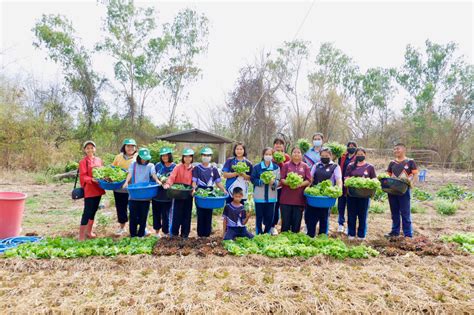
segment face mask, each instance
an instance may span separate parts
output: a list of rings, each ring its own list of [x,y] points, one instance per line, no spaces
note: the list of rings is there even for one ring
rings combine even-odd
[[[361,162],[365,160],[365,156],[357,156],[356,159],[357,162]]]
[[[265,155],[264,157],[264,161],[269,162],[271,162],[273,158],[273,156],[271,156]]]
[[[211,161],[211,157],[202,157],[202,162],[207,163],[209,163]]]
[[[354,154],[356,150],[356,148],[352,147],[348,148],[347,147],[347,152],[350,154]]]
[[[329,164],[330,160],[330,158],[326,158],[328,157],[324,158],[321,158],[321,162],[324,164]]]
[[[313,140],[313,143],[314,147],[320,147],[322,144],[322,140]]]

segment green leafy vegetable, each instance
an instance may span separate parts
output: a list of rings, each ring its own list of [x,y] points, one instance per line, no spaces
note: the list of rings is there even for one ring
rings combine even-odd
[[[275,175],[273,171],[264,171],[260,176],[260,181],[261,179],[264,184],[269,184],[271,180],[273,180],[275,179]]]
[[[5,251],[5,257],[18,257],[30,259],[70,258],[75,258],[93,256],[111,256],[122,255],[151,254],[153,248],[157,241],[155,237],[145,238],[123,238],[116,240],[109,238],[100,238],[83,241],[78,241],[74,239],[57,237],[58,238],[47,238],[39,242],[22,244],[15,248]]]
[[[296,189],[304,180],[302,176],[298,174],[293,172],[289,172],[287,175],[286,180],[287,185],[292,189]]]
[[[376,179],[367,178],[359,177],[351,177],[347,179],[346,179],[344,183],[346,187],[360,188],[371,189],[376,189],[380,187],[380,181]]]
[[[303,153],[303,154],[307,152],[310,149],[311,145],[309,141],[306,139],[302,138],[297,140],[297,145]]]
[[[107,182],[119,182],[125,180],[127,176],[127,172],[122,169],[118,167],[106,166],[102,167],[99,167],[93,168],[93,178],[103,180]]]
[[[346,146],[342,144],[335,142],[328,142],[330,143],[326,143],[325,146],[326,147],[330,148],[334,158],[340,158],[346,150]]]
[[[232,168],[235,172],[239,174],[243,174],[249,172],[250,170],[249,166],[244,162],[242,161],[232,166]]]
[[[220,190],[213,190],[209,188],[205,189],[201,188],[198,188],[196,191],[195,195],[205,198],[208,198],[223,197],[227,195],[222,191]]]
[[[418,200],[419,201],[424,201],[432,199],[434,197],[429,193],[427,192],[415,187],[412,192],[414,198]]]
[[[387,178],[391,178],[391,176],[387,173],[382,173],[377,176],[377,177],[379,180]]]
[[[238,238],[233,241],[224,241],[224,246],[229,253],[238,256],[242,256],[250,254],[257,254],[275,258],[286,257],[294,257],[298,256],[306,258],[312,257],[318,255],[327,255],[338,259],[353,258],[368,258],[379,254],[377,251],[370,247],[362,245],[349,247],[342,240],[329,238],[325,235],[321,235],[315,238],[311,238],[305,234],[284,232],[275,237],[268,234],[261,234],[256,236],[252,239],[244,238]]]
[[[276,163],[283,163],[285,161],[285,157],[284,153],[276,151],[276,152],[273,153],[273,158]]]
[[[189,186],[182,184],[174,184],[169,188],[176,190],[191,190],[193,189]]]
[[[456,243],[460,245],[459,248],[464,251],[474,254],[474,233],[458,233],[453,235],[447,236],[442,236],[441,239],[446,242],[452,242]]]
[[[305,188],[305,194],[312,196],[324,196],[332,198],[337,198],[341,196],[342,194],[342,188],[341,188],[337,186],[333,186],[331,181],[329,180],[325,180],[315,186]]]
[[[466,190],[459,186],[451,183],[450,183],[445,186],[442,187],[436,194],[438,197],[449,200],[460,200],[464,199],[468,200],[472,199],[474,194],[471,192],[466,191]]]
[[[169,177],[170,176],[163,175],[159,177],[159,180],[163,183],[161,184],[165,184]]]

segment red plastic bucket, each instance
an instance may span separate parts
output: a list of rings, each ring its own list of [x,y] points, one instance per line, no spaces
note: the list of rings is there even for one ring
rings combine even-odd
[[[0,239],[11,237],[15,237],[19,235],[21,231],[21,226],[23,213],[25,204],[26,194],[17,192],[0,192]]]

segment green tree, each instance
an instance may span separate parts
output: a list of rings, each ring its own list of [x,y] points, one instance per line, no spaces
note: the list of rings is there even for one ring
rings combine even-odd
[[[308,78],[311,93],[309,95],[312,108],[312,120],[317,130],[321,131],[327,138],[347,140],[355,135],[353,128],[349,128],[346,122],[349,118],[352,110],[350,104],[351,93],[354,89],[355,79],[358,74],[358,68],[349,56],[337,48],[331,43],[326,42],[321,45],[315,60],[313,68],[309,71]]]
[[[410,45],[406,48],[404,65],[398,70],[397,77],[397,81],[408,93],[410,97],[407,101],[404,112],[410,131],[411,137],[407,140],[413,145],[417,147],[425,147],[427,139],[433,139],[436,131],[436,126],[438,118],[436,111],[436,98],[443,87],[443,83],[446,78],[447,72],[454,57],[454,53],[456,49],[456,45],[451,42],[445,45],[434,43],[426,39],[424,55],[422,52]]]
[[[195,11],[190,9],[184,9],[178,13],[174,19],[173,23],[164,25],[165,34],[169,41],[169,46],[167,52],[167,57],[162,76],[169,109],[168,130],[171,131],[176,127],[177,120],[176,118],[179,102],[187,99],[186,86],[197,79],[201,73],[201,69],[196,65],[196,57],[201,54],[207,51],[208,46],[209,22],[205,15],[199,14]]]
[[[93,69],[91,62],[90,53],[80,42],[70,21],[65,17],[58,15],[43,15],[32,30],[36,37],[36,41],[32,44],[36,47],[46,49],[48,53],[48,57],[55,62],[61,65],[65,79],[70,90],[81,99],[87,124],[88,131],[87,136],[90,136],[94,120],[95,115],[101,104],[99,93],[104,86],[106,80],[98,75]]]
[[[96,46],[97,51],[106,51],[115,60],[114,67],[115,78],[120,84],[125,97],[132,126],[143,120],[146,101],[150,94],[162,81],[160,65],[164,53],[169,43],[169,38],[165,36],[155,36],[157,28],[154,9],[150,7],[146,8],[135,7],[134,1],[109,0],[107,4],[107,15],[104,22],[104,29],[107,33],[103,41]]]
[[[301,94],[300,87],[303,69],[305,63],[309,57],[309,47],[310,43],[302,40],[294,40],[290,42],[284,42],[282,46],[276,50],[276,58],[271,63],[269,68],[276,72],[274,76],[275,86],[279,86],[279,91],[281,92],[293,111],[293,115],[288,117],[290,124],[293,138],[296,139],[303,137],[305,135],[310,115],[305,109],[304,103],[305,99]]]
[[[375,134],[377,134],[379,148],[383,148],[389,143],[385,143],[386,136],[385,131],[389,117],[393,113],[389,108],[389,104],[392,100],[396,91],[392,77],[393,70],[381,68],[370,68],[363,74],[357,75],[355,81],[357,85],[353,89],[355,101],[354,121],[356,122],[354,125],[362,135],[365,145],[369,145],[369,139]]]

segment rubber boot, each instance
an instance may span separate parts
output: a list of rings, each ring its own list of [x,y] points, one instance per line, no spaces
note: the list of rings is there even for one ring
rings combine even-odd
[[[92,239],[97,237],[97,235],[96,234],[92,232],[93,224],[94,224],[94,220],[89,220],[87,225],[86,234],[87,238]]]
[[[79,241],[84,241],[86,237],[86,231],[88,227],[87,225],[80,225],[79,236]]]

